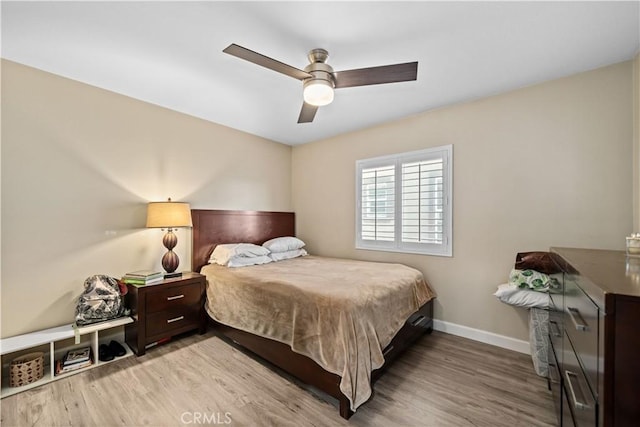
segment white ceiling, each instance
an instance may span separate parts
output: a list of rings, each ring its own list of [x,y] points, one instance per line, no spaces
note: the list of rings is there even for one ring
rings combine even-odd
[[[322,139],[440,107],[483,97],[630,59],[636,54],[640,45],[640,5],[636,2],[215,2],[2,2],[2,57],[56,74],[291,145]],[[336,71],[419,60],[418,81],[337,90],[334,103],[320,108],[312,124],[296,124],[302,101],[301,82],[221,52],[233,42],[302,69],[309,50],[320,47],[330,51],[329,63]]]

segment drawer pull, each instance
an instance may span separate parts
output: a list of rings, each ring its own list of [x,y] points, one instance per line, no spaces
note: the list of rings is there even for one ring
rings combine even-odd
[[[587,331],[589,328],[587,324],[584,320],[578,309],[571,307],[567,307],[567,311],[572,322],[577,330],[583,331]]]
[[[172,297],[167,297],[167,301],[170,301],[178,299],[184,298],[184,294],[180,294],[182,295],[170,296]]]
[[[591,409],[591,405],[587,403],[582,402],[577,399],[573,383],[573,379],[577,379],[577,375],[573,372],[567,370],[565,373],[566,379],[573,403],[573,406],[578,410],[586,410]],[[578,383],[578,387],[580,387],[581,395],[581,398],[583,394],[582,389],[579,384]]]
[[[384,350],[383,355],[383,357],[386,357],[388,353],[389,354],[392,350],[393,352],[394,346],[392,345],[390,346]]]
[[[411,326],[417,326],[424,322],[426,319],[426,317],[421,315],[422,316],[420,316],[412,321],[411,324]]]
[[[559,327],[556,321],[550,321],[550,328],[551,332],[554,337],[562,337]]]
[[[167,323],[171,323],[185,319],[184,318],[184,316],[180,316],[172,319],[168,319],[167,322]]]

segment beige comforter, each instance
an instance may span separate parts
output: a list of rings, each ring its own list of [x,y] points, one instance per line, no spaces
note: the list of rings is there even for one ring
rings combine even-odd
[[[226,325],[287,344],[296,352],[311,358],[326,370],[342,377],[340,389],[350,401],[353,411],[371,396],[370,376],[372,371],[382,366],[384,362],[382,351],[402,327],[406,319],[420,307],[435,296],[419,271],[404,265],[307,256],[289,260],[242,268],[229,268],[216,265],[206,265],[201,272],[207,276],[207,311],[212,318]]]

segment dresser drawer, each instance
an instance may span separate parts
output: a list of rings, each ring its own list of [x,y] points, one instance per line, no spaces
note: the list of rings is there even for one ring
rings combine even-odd
[[[563,309],[563,295],[559,293],[549,293],[550,299],[550,304],[554,304],[552,305],[558,310],[562,311]]]
[[[598,383],[598,360],[599,356],[598,347],[599,319],[599,311],[598,307],[580,288],[573,280],[565,280],[564,319],[564,327],[568,334],[574,347],[577,357],[583,367],[590,387],[593,393],[597,395]]]
[[[200,308],[197,306],[183,306],[170,309],[165,311],[148,314],[146,318],[146,328],[148,337],[152,337],[160,335],[170,335],[179,329],[188,328],[193,328],[198,327],[200,319]]]
[[[563,335],[562,331],[563,323],[563,314],[560,310],[554,303],[553,299],[551,298],[548,312],[549,314],[549,338],[552,345],[557,355],[562,349],[562,345]]]
[[[573,346],[569,335],[565,333],[563,347],[563,363],[561,372],[565,391],[568,403],[572,411],[575,425],[581,427],[597,426],[597,407],[596,400],[588,384],[586,376],[580,364],[576,355],[576,350]]]
[[[147,313],[153,313],[171,309],[175,307],[194,305],[200,304],[202,291],[199,283],[177,286],[163,288],[147,294]]]
[[[550,344],[548,352],[548,375],[549,387],[551,391],[556,414],[559,418],[558,420],[561,424],[561,395],[562,391],[561,382],[561,376],[559,368],[559,365],[554,348],[553,343]]]
[[[563,391],[566,391],[562,393],[561,400],[562,400],[561,405],[562,406],[561,415],[562,419],[560,425],[563,427],[575,427],[574,418],[573,420],[573,415],[569,406],[569,403],[567,395],[566,390]]]

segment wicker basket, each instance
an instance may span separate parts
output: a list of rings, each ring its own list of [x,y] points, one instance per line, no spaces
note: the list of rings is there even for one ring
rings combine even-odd
[[[10,387],[17,387],[26,385],[34,382],[42,378],[44,374],[44,352],[34,352],[18,357],[11,361],[10,366]]]

